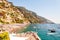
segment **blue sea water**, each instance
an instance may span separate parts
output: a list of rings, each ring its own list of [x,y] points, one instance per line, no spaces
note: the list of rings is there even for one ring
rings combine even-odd
[[[60,24],[30,24],[23,32],[31,31],[36,32],[37,32],[38,36],[42,39],[40,40],[60,40]],[[57,32],[51,33],[50,33],[49,29],[53,29]]]

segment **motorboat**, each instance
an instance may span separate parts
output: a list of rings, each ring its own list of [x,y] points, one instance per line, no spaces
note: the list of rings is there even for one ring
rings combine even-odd
[[[55,29],[51,29],[47,30],[50,31],[46,34],[52,35],[57,34]]]
[[[57,31],[54,29],[48,29],[49,32],[54,33]]]

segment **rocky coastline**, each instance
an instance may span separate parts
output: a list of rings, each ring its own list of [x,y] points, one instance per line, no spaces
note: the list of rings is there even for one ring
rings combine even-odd
[[[1,28],[4,30],[8,31],[9,34],[16,34],[13,36],[20,37],[27,37],[27,39],[25,40],[42,40],[38,37],[37,33],[33,32],[29,32],[21,33],[17,33],[17,31],[21,30],[25,28],[26,28],[26,26],[30,25],[28,24],[15,24],[17,25],[13,24],[15,25],[11,24],[10,25],[8,24],[9,25],[6,24],[4,25],[0,25],[0,29]]]

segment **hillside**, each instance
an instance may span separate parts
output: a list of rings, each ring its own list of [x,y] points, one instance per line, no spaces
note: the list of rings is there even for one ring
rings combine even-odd
[[[34,12],[26,9],[27,8],[16,6],[22,13],[23,14],[26,19],[27,17],[27,21],[28,19],[30,23],[53,23],[51,24],[55,23],[45,18],[38,15],[36,15],[38,14]]]
[[[10,2],[9,2],[6,0],[0,0],[0,24],[8,24],[21,23],[54,23],[40,16],[36,15],[36,13],[28,10],[23,7],[15,6]]]

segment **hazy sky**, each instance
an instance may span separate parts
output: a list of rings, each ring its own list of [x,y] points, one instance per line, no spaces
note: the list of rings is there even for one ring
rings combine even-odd
[[[14,5],[18,6],[22,6],[37,13],[39,15],[53,21],[53,22],[60,23],[60,0],[7,0],[13,2]]]

